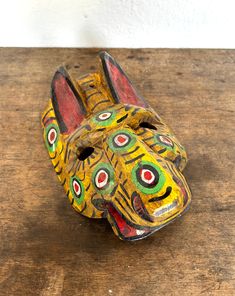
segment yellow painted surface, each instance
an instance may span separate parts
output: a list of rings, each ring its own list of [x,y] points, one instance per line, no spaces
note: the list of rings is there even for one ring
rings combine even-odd
[[[60,181],[74,209],[87,217],[98,218],[106,217],[112,226],[115,233],[122,239],[138,239],[146,236],[160,228],[184,212],[190,202],[191,194],[182,172],[187,162],[187,158],[185,150],[171,131],[156,113],[150,108],[144,108],[121,103],[115,104],[108,88],[102,72],[97,72],[73,82],[80,94],[87,111],[85,117],[80,126],[70,135],[61,133],[51,99],[42,117],[42,123],[44,130],[44,138],[53,165]],[[87,147],[91,147],[95,150],[84,160],[78,158]],[[129,141],[126,146],[117,146],[115,140],[118,144],[123,145],[122,141]],[[95,107],[105,96],[106,102]],[[55,131],[56,139],[51,134]],[[50,139],[54,142],[51,146]]]

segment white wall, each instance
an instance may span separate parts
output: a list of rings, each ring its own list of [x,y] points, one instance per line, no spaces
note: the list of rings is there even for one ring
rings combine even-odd
[[[0,8],[0,46],[47,47],[145,47],[190,47],[213,48],[235,48],[234,30],[235,26],[235,0],[125,0],[9,0],[2,1]]]

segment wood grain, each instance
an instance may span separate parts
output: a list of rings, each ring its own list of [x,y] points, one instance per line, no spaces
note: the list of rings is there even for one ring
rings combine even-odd
[[[1,200],[0,207],[0,295],[124,295],[234,295],[234,252],[235,142],[235,50],[169,50],[145,49],[141,50],[113,49],[109,51],[122,65],[144,96],[172,128],[187,149],[190,160],[185,172],[186,177],[193,193],[193,198],[190,211],[180,219],[145,240],[132,243],[119,241],[113,234],[108,222],[101,220],[92,220],[81,216],[72,209],[56,177],[44,146],[40,121],[41,113],[46,105],[50,94],[50,82],[56,68],[63,63],[68,64],[74,74],[78,76],[95,70],[97,49],[29,49],[1,48],[0,53],[0,119],[1,128],[0,171],[1,176],[0,183]]]

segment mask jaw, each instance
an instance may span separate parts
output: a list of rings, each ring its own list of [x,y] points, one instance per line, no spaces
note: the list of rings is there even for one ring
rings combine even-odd
[[[132,226],[130,222],[125,220],[121,214],[113,212],[108,211],[108,213],[107,218],[116,236],[118,236],[121,240],[128,241],[135,241],[143,239],[151,235],[157,231],[171,223],[186,212],[189,208],[189,203],[182,212],[171,219],[158,225],[159,226],[150,227],[146,227],[138,225],[139,226]],[[114,211],[118,212],[116,209]]]
[[[130,241],[139,240],[149,235],[155,231],[156,231],[154,228],[146,227],[139,225],[138,226],[133,224],[124,217],[112,203],[111,202],[108,206],[108,213],[107,218],[114,232],[121,240],[125,240]]]

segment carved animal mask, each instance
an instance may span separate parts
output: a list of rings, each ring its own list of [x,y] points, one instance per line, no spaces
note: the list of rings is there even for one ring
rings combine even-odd
[[[186,152],[173,133],[137,92],[124,72],[114,59],[107,52],[103,52],[99,55],[100,61],[100,70],[76,80],[71,77],[65,68],[61,67],[55,74],[52,83],[52,95],[48,106],[42,116],[42,123],[44,131],[44,139],[52,162],[57,175],[74,209],[83,215],[92,218],[107,218],[110,223],[115,234],[123,240],[137,240],[148,236],[181,215],[188,207],[191,197],[190,191],[181,172],[185,167],[187,160]]]

